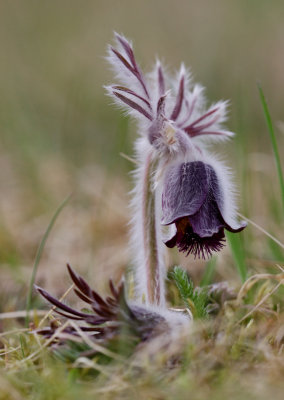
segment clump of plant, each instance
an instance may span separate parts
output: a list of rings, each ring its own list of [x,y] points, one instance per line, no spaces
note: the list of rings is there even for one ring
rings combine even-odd
[[[68,266],[68,270],[75,287],[75,294],[89,306],[83,311],[76,311],[38,287],[39,293],[55,306],[55,311],[62,317],[78,322],[67,325],[57,334],[59,327],[56,322],[37,331],[47,337],[55,348],[63,348],[74,337],[87,337],[91,343],[114,345],[123,331],[134,345],[166,332],[178,332],[180,328],[189,326],[192,317],[203,318],[210,314],[210,293],[195,287],[181,268],[177,268],[171,273],[188,312],[179,312],[169,308],[166,301],[165,284],[167,269],[165,262],[165,249],[176,247],[181,252],[205,259],[222,249],[225,243],[225,230],[236,233],[244,229],[247,223],[237,221],[233,187],[229,170],[210,150],[210,143],[230,138],[234,135],[224,127],[227,113],[227,102],[220,101],[208,107],[204,94],[204,88],[198,84],[193,84],[191,76],[183,64],[174,78],[168,76],[159,60],[150,75],[144,75],[136,60],[131,43],[123,36],[115,34],[116,46],[108,48],[108,60],[115,73],[117,83],[106,87],[108,93],[114,101],[136,119],[138,124],[138,137],[135,143],[135,159],[137,167],[134,173],[134,186],[132,194],[130,243],[132,252],[132,265],[135,279],[134,296],[127,297],[123,282],[117,287],[110,281],[111,296],[103,298]],[[93,351],[90,346],[82,352],[88,355],[98,352],[98,347]]]

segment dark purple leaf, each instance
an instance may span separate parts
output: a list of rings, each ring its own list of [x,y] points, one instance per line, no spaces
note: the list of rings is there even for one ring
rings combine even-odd
[[[209,135],[230,136],[230,134],[220,130],[221,131],[208,131],[200,130],[202,131],[196,130],[198,131],[192,131],[188,130],[187,132],[190,136],[191,137],[195,137],[203,135]]]
[[[165,83],[163,71],[161,65],[159,65],[158,70],[158,79],[159,89],[159,93],[160,97],[164,95],[165,93]]]
[[[142,107],[138,104],[124,96],[119,93],[114,91],[113,94],[126,104],[132,108],[139,112],[151,121],[153,120],[152,116]]]
[[[74,291],[79,298],[85,302],[89,304],[92,304],[93,302],[93,300],[92,300],[88,297],[83,294],[82,292],[75,288],[74,287]]]
[[[58,300],[52,296],[47,292],[43,289],[37,286],[35,286],[35,287],[39,293],[51,303],[60,309],[74,315],[85,318],[86,317],[90,316],[89,315],[85,313],[79,312],[66,305]]]
[[[117,50],[112,47],[111,46],[111,50],[122,63],[130,72],[136,76],[136,72],[135,70],[129,63]]]
[[[139,99],[142,100],[151,110],[151,106],[148,100],[147,100],[143,97],[139,95],[133,91],[125,87],[116,85],[111,87],[113,90],[117,90],[122,91],[134,96]]]
[[[123,47],[126,53],[129,58],[130,62],[131,62],[134,69],[137,69],[137,66],[133,50],[129,42],[123,37],[117,34],[115,35],[117,39]]]
[[[217,107],[209,111],[205,114],[203,115],[188,126],[183,129],[187,132],[189,130],[190,130],[195,127],[196,123],[197,124],[206,118],[218,111],[220,109]]]
[[[109,281],[109,286],[111,291],[113,295],[117,300],[118,297],[118,292],[115,287],[111,278]]]
[[[111,47],[111,49],[113,52],[125,66],[137,79],[141,85],[148,99],[150,99],[150,98],[146,85],[144,77],[139,67],[136,62],[133,50],[132,48],[126,39],[117,34],[116,33],[116,37],[124,49],[126,53],[129,58],[131,65],[129,63],[117,50]]]
[[[174,120],[175,121],[179,115],[181,110],[184,97],[184,75],[182,75],[180,79],[179,88],[176,100],[176,103],[172,112],[170,119]]]

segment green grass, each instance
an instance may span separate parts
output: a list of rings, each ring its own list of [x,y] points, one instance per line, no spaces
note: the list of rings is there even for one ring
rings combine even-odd
[[[229,243],[231,250],[233,259],[237,270],[241,281],[244,283],[248,275],[247,266],[245,258],[245,253],[243,243],[241,239],[240,235],[236,235],[229,232],[226,232],[226,237]]]
[[[283,214],[284,212],[284,180],[283,173],[281,165],[281,161],[277,142],[276,137],[274,130],[272,121],[267,103],[262,88],[260,84],[258,84],[259,95],[263,109],[264,114],[268,129],[272,146],[278,176],[281,195],[283,210]]]
[[[49,348],[40,348],[45,342],[31,334],[22,332],[15,332],[0,337],[5,347],[0,358],[3,369],[0,379],[2,399],[11,399],[22,398],[44,400],[62,398],[70,400],[78,398],[123,399],[149,399],[187,399],[190,390],[190,399],[219,399],[221,395],[225,396],[230,395],[230,399],[266,399],[269,392],[276,399],[281,399],[284,381],[280,378],[284,371],[281,355],[281,340],[280,335],[283,318],[283,298],[278,298],[278,292],[271,294],[276,288],[275,279],[279,286],[284,278],[284,274],[275,270],[275,274],[264,277],[260,275],[244,285],[238,295],[227,301],[222,293],[215,293],[219,308],[205,317],[198,318],[185,330],[180,332],[177,339],[173,341],[170,335],[162,335],[156,340],[143,343],[126,355],[107,360],[98,354],[88,359],[79,353],[89,348],[87,344],[74,344],[68,349],[54,352]],[[171,275],[186,305],[192,308],[192,304],[196,306],[195,311],[204,309],[204,301],[201,309],[200,294],[188,279],[186,272],[179,267],[175,267]],[[259,391],[259,374],[261,374],[261,391]],[[38,320],[32,319],[33,324],[38,324]],[[118,346],[117,351],[122,351]]]
[[[204,273],[201,280],[200,285],[201,287],[206,286],[211,284],[212,282],[216,267],[217,262],[217,258],[218,257],[214,256],[207,262]]]
[[[26,319],[26,327],[28,326],[30,317],[30,312],[32,305],[32,294],[36,277],[37,272],[42,254],[47,240],[50,233],[59,215],[64,208],[68,203],[72,195],[71,193],[69,196],[65,198],[61,204],[58,207],[50,221],[48,226],[44,234],[40,243],[36,254],[30,281],[29,288],[27,296],[26,311],[27,312]]]
[[[225,0],[197,2],[182,0],[178,3],[161,0],[153,2],[97,2],[86,0],[83,7],[80,2],[42,2],[18,0],[1,4],[0,22],[0,44],[4,56],[0,66],[0,221],[0,400],[106,399],[181,400],[244,400],[282,399],[284,390],[283,333],[284,315],[283,256],[283,223],[284,190],[282,165],[284,144],[283,135],[283,1],[269,2],[229,2]],[[31,298],[34,280],[59,298],[71,284],[65,274],[65,263],[69,262],[103,295],[110,275],[118,282],[130,260],[126,249],[129,212],[127,192],[131,186],[127,173],[134,165],[120,156],[120,152],[132,157],[136,126],[110,105],[101,86],[114,80],[104,61],[106,43],[110,42],[114,29],[132,38],[142,67],[148,70],[155,55],[163,57],[170,72],[178,67],[180,61],[191,67],[194,77],[208,88],[205,95],[212,101],[221,98],[232,100],[227,127],[237,133],[234,140],[222,149],[234,173],[240,194],[239,209],[252,223],[239,235],[227,235],[228,244],[219,256],[205,263],[169,251],[170,265],[182,265],[168,281],[169,305],[179,309],[189,308],[195,317],[189,328],[177,335],[166,334],[150,342],[141,343],[133,349],[122,331],[121,346],[116,346],[117,358],[95,356],[89,359],[82,354],[89,344],[74,344],[64,351],[54,352],[44,339],[32,333],[44,318],[37,310],[50,310],[38,297]],[[66,200],[54,211],[66,194],[76,190],[76,197],[57,220]],[[262,81],[265,92],[259,86],[259,98],[254,87],[255,79]],[[43,326],[59,318],[55,312],[51,312]],[[74,297],[69,293],[65,303],[74,305]],[[29,328],[25,329],[25,308],[28,312]],[[253,275],[257,276],[254,281],[248,279]],[[279,120],[279,134],[275,127]],[[56,220],[56,229],[50,234]]]

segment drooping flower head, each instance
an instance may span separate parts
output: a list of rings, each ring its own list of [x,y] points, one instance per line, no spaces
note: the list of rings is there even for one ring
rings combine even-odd
[[[191,77],[182,64],[176,80],[165,75],[163,66],[158,61],[151,75],[145,76],[136,61],[131,44],[125,37],[116,34],[116,47],[109,47],[109,61],[115,72],[119,83],[107,87],[108,92],[115,101],[138,119],[140,127],[140,137],[136,142],[137,169],[134,175],[135,183],[132,201],[132,221],[131,239],[135,283],[134,294],[126,298],[123,283],[117,289],[110,280],[111,296],[104,298],[90,288],[87,282],[68,266],[68,271],[73,282],[76,295],[88,305],[88,309],[80,311],[72,308],[56,299],[43,289],[38,288],[39,293],[53,305],[57,313],[67,319],[66,323],[57,330],[57,324],[53,321],[50,327],[36,331],[49,338],[49,343],[61,348],[73,336],[88,336],[88,345],[92,342],[114,345],[121,331],[129,333],[129,339],[137,343],[145,341],[163,333],[168,334],[188,326],[192,317],[191,313],[180,313],[167,309],[165,291],[165,269],[164,258],[165,244],[169,247],[177,246],[180,251],[204,258],[221,249],[224,244],[224,229],[237,233],[245,227],[245,223],[237,223],[231,178],[225,165],[208,152],[200,138],[226,138],[234,135],[222,127],[226,117],[226,102],[218,102],[207,109],[202,87],[191,83]],[[172,234],[164,244],[162,238],[162,224],[170,227]],[[97,356],[100,346],[90,347],[84,355]],[[77,321],[80,325],[74,324],[71,320]]]
[[[231,222],[229,224],[224,217],[224,198],[220,184],[215,171],[212,166],[201,161],[195,161],[191,162],[185,162],[174,166],[168,169],[165,179],[164,190],[162,196],[162,223],[166,225],[175,223],[176,229],[176,233],[165,243],[169,248],[177,246],[179,250],[185,252],[187,255],[191,253],[195,256],[206,258],[211,255],[213,251],[219,251],[224,245],[224,228],[234,233],[242,230],[247,225],[244,223],[239,224]]]
[[[156,158],[156,187],[160,197],[161,219],[156,224],[170,225],[176,232],[164,243],[169,247],[177,246],[180,251],[199,257],[211,256],[212,252],[221,250],[225,243],[224,228],[234,233],[244,229],[246,223],[236,223],[236,213],[231,178],[226,167],[205,149],[202,139],[219,139],[231,137],[233,133],[225,129],[223,125],[226,119],[227,102],[220,101],[207,108],[203,88],[197,84],[192,84],[190,75],[182,63],[176,79],[169,78],[165,73],[161,63],[157,62],[151,74],[144,76],[136,61],[131,44],[125,37],[116,34],[116,48],[109,47],[109,60],[122,85],[114,85],[107,87],[109,94],[140,121],[140,131],[141,139],[137,143],[139,163],[143,165],[143,154],[149,146],[153,158]]]

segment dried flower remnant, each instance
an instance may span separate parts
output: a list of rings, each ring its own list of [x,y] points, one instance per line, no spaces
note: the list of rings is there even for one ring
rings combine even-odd
[[[36,287],[37,291],[51,304],[56,307],[55,312],[69,320],[77,321],[79,325],[77,330],[72,326],[68,326],[62,331],[60,336],[56,337],[51,345],[55,348],[65,345],[66,341],[72,337],[79,337],[78,329],[83,332],[98,343],[107,344],[116,340],[121,332],[127,336],[129,343],[143,342],[162,333],[169,332],[170,328],[168,315],[172,315],[173,319],[177,325],[183,323],[183,315],[176,315],[170,311],[159,313],[154,310],[146,309],[138,304],[128,302],[125,297],[125,291],[123,282],[116,288],[111,279],[109,282],[109,288],[112,295],[104,298],[91,288],[86,281],[73,270],[70,265],[67,265],[68,272],[74,285],[74,291],[78,298],[84,302],[88,308],[84,308],[84,311],[79,311],[69,306],[58,300],[42,288]],[[36,330],[37,333],[47,338],[52,337],[58,328],[57,323],[53,320],[49,327]]]

